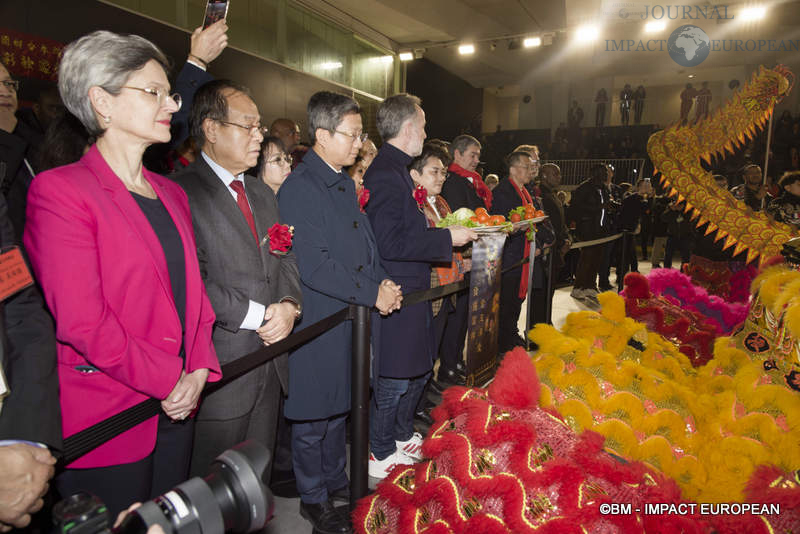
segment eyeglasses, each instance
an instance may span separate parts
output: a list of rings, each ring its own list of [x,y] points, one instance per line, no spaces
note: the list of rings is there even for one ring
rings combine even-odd
[[[167,98],[171,98],[176,105],[178,109],[181,109],[182,101],[181,95],[177,93],[170,95],[167,90],[159,88],[158,89],[150,88],[141,88],[129,86],[123,86],[122,89],[127,89],[136,90],[150,95],[157,98],[159,107],[165,104]]]
[[[512,165],[514,166],[525,170],[529,172],[533,171],[538,168],[538,162],[537,164],[531,165]]]
[[[254,132],[259,132],[262,136],[266,136],[269,131],[268,127],[262,126],[260,124],[250,125],[250,126],[238,124],[233,122],[218,120],[218,122],[231,126],[235,126],[247,130],[251,136]]]
[[[10,80],[4,80],[1,82],[6,88],[7,89],[16,92],[18,91],[20,82],[16,80],[12,80],[8,79]]]
[[[358,138],[362,144],[368,139],[368,133],[351,133],[338,130],[334,130],[335,133],[339,133],[346,136],[351,138],[351,142],[355,142]]]
[[[272,159],[266,161],[266,163],[273,164],[281,164],[281,162],[291,166],[293,162],[293,157],[290,155],[280,155]]]

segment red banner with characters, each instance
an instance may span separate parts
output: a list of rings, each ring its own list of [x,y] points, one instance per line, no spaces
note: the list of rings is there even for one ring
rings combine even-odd
[[[12,75],[16,77],[34,78],[49,81],[56,81],[58,63],[65,44],[33,35],[26,34],[3,28],[0,28],[0,57]]]

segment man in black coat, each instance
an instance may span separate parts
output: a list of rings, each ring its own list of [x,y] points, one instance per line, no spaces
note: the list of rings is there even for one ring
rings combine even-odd
[[[481,148],[480,142],[472,136],[464,134],[456,137],[449,146],[453,160],[449,166],[447,178],[442,188],[441,195],[453,212],[464,207],[474,211],[480,207],[488,210],[491,205],[492,193],[482,180],[481,176],[475,171],[480,162]],[[467,292],[460,292],[456,298],[455,309],[449,316],[443,332],[439,351],[443,355],[442,364],[439,368],[436,382],[443,387],[463,383],[465,370],[461,361],[466,337],[469,306]],[[447,355],[459,355],[454,367],[445,365],[453,359],[443,356]],[[471,247],[465,253],[465,258],[471,254]]]
[[[474,231],[458,226],[445,229],[429,228],[421,202],[427,202],[427,192],[415,196],[416,189],[407,168],[413,158],[421,153],[425,136],[425,116],[418,97],[401,93],[385,100],[377,111],[377,127],[385,143],[365,174],[365,186],[370,190],[370,198],[366,208],[374,233],[383,264],[389,276],[407,292],[430,289],[432,262],[451,262],[454,246],[462,246],[478,237]],[[381,319],[381,356],[376,389],[371,403],[369,472],[371,477],[384,478],[393,465],[421,460],[422,436],[414,431],[413,422],[414,413],[436,356],[435,335],[430,301],[403,307],[399,312]]]
[[[609,209],[611,205],[610,197],[605,185],[608,175],[608,170],[605,164],[598,164],[591,168],[589,179],[581,183],[573,193],[570,207],[576,218],[576,233],[578,241],[589,241],[604,237],[608,232]],[[595,300],[597,294],[596,283],[599,267],[600,269],[606,244],[599,244],[581,248],[581,253],[576,272],[575,283],[571,294],[572,298]]]
[[[525,342],[517,331],[522,302],[526,299],[528,284],[528,268],[526,264],[506,272],[501,277],[498,329],[498,349],[501,355],[517,346],[525,346]],[[493,190],[492,214],[507,216],[512,209],[528,204],[534,205],[538,209],[542,209],[539,201],[530,195],[525,186],[532,181],[539,171],[538,161],[534,161],[530,153],[517,150],[508,156],[509,176]],[[539,290],[536,295],[532,295],[532,304],[533,322],[546,322],[547,297],[542,290],[546,287],[546,275],[542,261],[544,247],[552,245],[554,237],[549,225],[542,224],[536,234],[537,246],[533,275],[533,291]],[[504,270],[521,261],[526,255],[527,236],[524,230],[509,236],[504,247],[502,257],[502,269]]]
[[[31,286],[5,298],[0,304],[0,531],[10,527],[26,527],[31,520],[30,516],[42,507],[42,497],[47,490],[49,479],[53,476],[55,459],[51,453],[62,449],[62,438],[59,400],[55,335],[52,320],[36,287]],[[5,199],[0,194],[0,245],[5,250],[15,243],[14,232],[10,223]]]
[[[561,172],[559,166],[553,163],[548,163],[541,166],[540,175],[540,184],[541,200],[544,212],[548,215],[550,223],[555,233],[555,240],[551,254],[554,254],[551,264],[552,268],[550,275],[555,283],[555,277],[560,271],[564,264],[564,257],[569,250],[571,239],[566,221],[563,204],[557,196],[558,189],[561,184]]]

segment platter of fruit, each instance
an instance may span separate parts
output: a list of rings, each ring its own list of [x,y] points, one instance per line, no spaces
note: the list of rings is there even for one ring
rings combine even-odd
[[[508,218],[512,225],[514,231],[529,228],[531,224],[539,223],[547,218],[547,216],[544,211],[535,209],[535,207],[531,205],[524,205],[511,210]]]
[[[513,224],[501,215],[490,215],[485,208],[480,207],[473,211],[466,208],[461,208],[448,215],[437,223],[437,227],[442,228],[455,225],[461,225],[472,229],[478,233],[509,232],[513,230]]]

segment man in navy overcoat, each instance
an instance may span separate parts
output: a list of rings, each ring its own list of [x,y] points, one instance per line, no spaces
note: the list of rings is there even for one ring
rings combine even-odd
[[[312,96],[308,105],[308,125],[313,147],[283,184],[278,195],[280,211],[283,221],[294,227],[293,249],[301,276],[304,311],[297,329],[302,329],[352,303],[377,308],[383,315],[399,309],[402,298],[400,288],[391,281],[383,268],[369,221],[359,207],[353,181],[341,169],[353,163],[364,139],[360,109],[357,103],[349,97],[328,92],[319,92]],[[347,492],[345,422],[350,406],[351,354],[351,324],[348,320],[289,353],[289,389],[284,413],[292,422],[292,447],[293,465],[301,498],[300,511],[314,526],[317,532],[348,532],[348,520],[333,508],[331,499]],[[376,362],[380,355],[376,342],[380,324],[373,323],[373,357]]]

